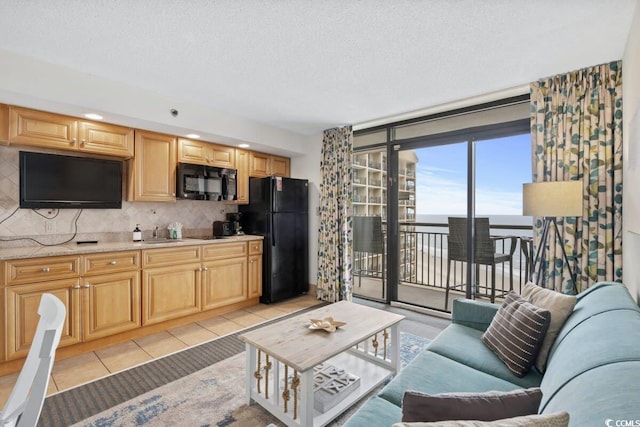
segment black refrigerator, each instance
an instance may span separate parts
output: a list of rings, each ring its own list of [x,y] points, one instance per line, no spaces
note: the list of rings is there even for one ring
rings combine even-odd
[[[308,180],[277,177],[266,178],[250,178],[249,187],[249,205],[240,205],[239,210],[242,214],[241,222],[244,233],[264,236],[263,249],[263,289],[260,301],[264,303],[276,302],[308,292]]]

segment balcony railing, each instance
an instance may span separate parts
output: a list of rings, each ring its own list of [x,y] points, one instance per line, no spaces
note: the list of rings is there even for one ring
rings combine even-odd
[[[400,255],[399,260],[399,274],[401,283],[433,290],[445,290],[447,285],[448,243],[448,224],[432,223],[401,222],[399,236]],[[491,230],[496,246],[496,252],[507,254],[511,252],[511,241],[515,245],[510,261],[496,265],[495,287],[497,296],[505,295],[511,288],[519,292],[527,279],[526,270],[530,267],[526,254],[531,254],[531,248],[527,246],[525,252],[521,249],[522,245],[530,245],[532,227],[519,225],[492,225]],[[476,284],[473,291],[480,296],[488,296],[491,292],[491,267],[480,265],[476,270]],[[452,261],[450,269],[450,288],[457,284],[459,291],[466,280],[466,262]],[[381,255],[368,256],[364,259],[358,259],[357,253],[354,266],[364,262],[367,270],[374,273],[374,277],[380,277],[383,259]],[[510,283],[510,273],[509,262],[513,268],[512,286]],[[360,292],[358,287],[356,293]]]

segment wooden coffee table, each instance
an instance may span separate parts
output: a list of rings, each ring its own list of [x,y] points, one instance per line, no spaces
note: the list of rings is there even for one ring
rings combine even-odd
[[[342,301],[250,331],[238,337],[246,343],[246,387],[248,404],[258,403],[288,426],[324,426],[370,391],[398,372],[400,368],[400,347],[398,325],[404,316],[346,301]],[[319,366],[332,368],[339,373],[337,381],[328,384],[322,397],[314,394],[314,374],[318,383],[320,374]],[[310,319],[322,319],[327,317],[347,323],[333,332],[309,329]],[[326,405],[330,408],[315,409],[313,404],[322,406],[318,399],[325,396],[333,397],[334,402]]]

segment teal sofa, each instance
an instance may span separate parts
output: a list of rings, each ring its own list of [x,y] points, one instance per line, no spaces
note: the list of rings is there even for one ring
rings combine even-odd
[[[462,392],[507,391],[519,388],[540,387],[543,395],[538,413],[569,412],[571,426],[596,426],[617,425],[616,420],[633,420],[640,425],[640,310],[623,285],[611,282],[602,282],[579,294],[575,308],[563,326],[551,349],[544,377],[534,369],[521,378],[514,376],[497,356],[483,344],[480,338],[490,323],[499,305],[462,299],[454,301],[451,324],[432,341],[425,351],[420,354],[375,396],[371,398],[345,423],[343,427],[389,427],[403,418],[401,407],[404,391],[411,390],[432,394],[447,392]]]

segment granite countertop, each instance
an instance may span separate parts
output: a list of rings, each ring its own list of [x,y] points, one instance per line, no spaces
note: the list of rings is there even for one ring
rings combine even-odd
[[[51,246],[39,246],[8,248],[0,248],[0,260],[70,255],[75,255],[106,252],[162,248],[170,247],[200,245],[205,244],[221,244],[233,242],[240,242],[258,240],[262,240],[264,236],[250,235],[239,235],[213,239],[207,238],[186,237],[180,240],[159,239],[156,241],[151,241],[147,240],[140,243],[128,242],[109,242],[93,244],[78,244],[71,242],[66,244]]]

